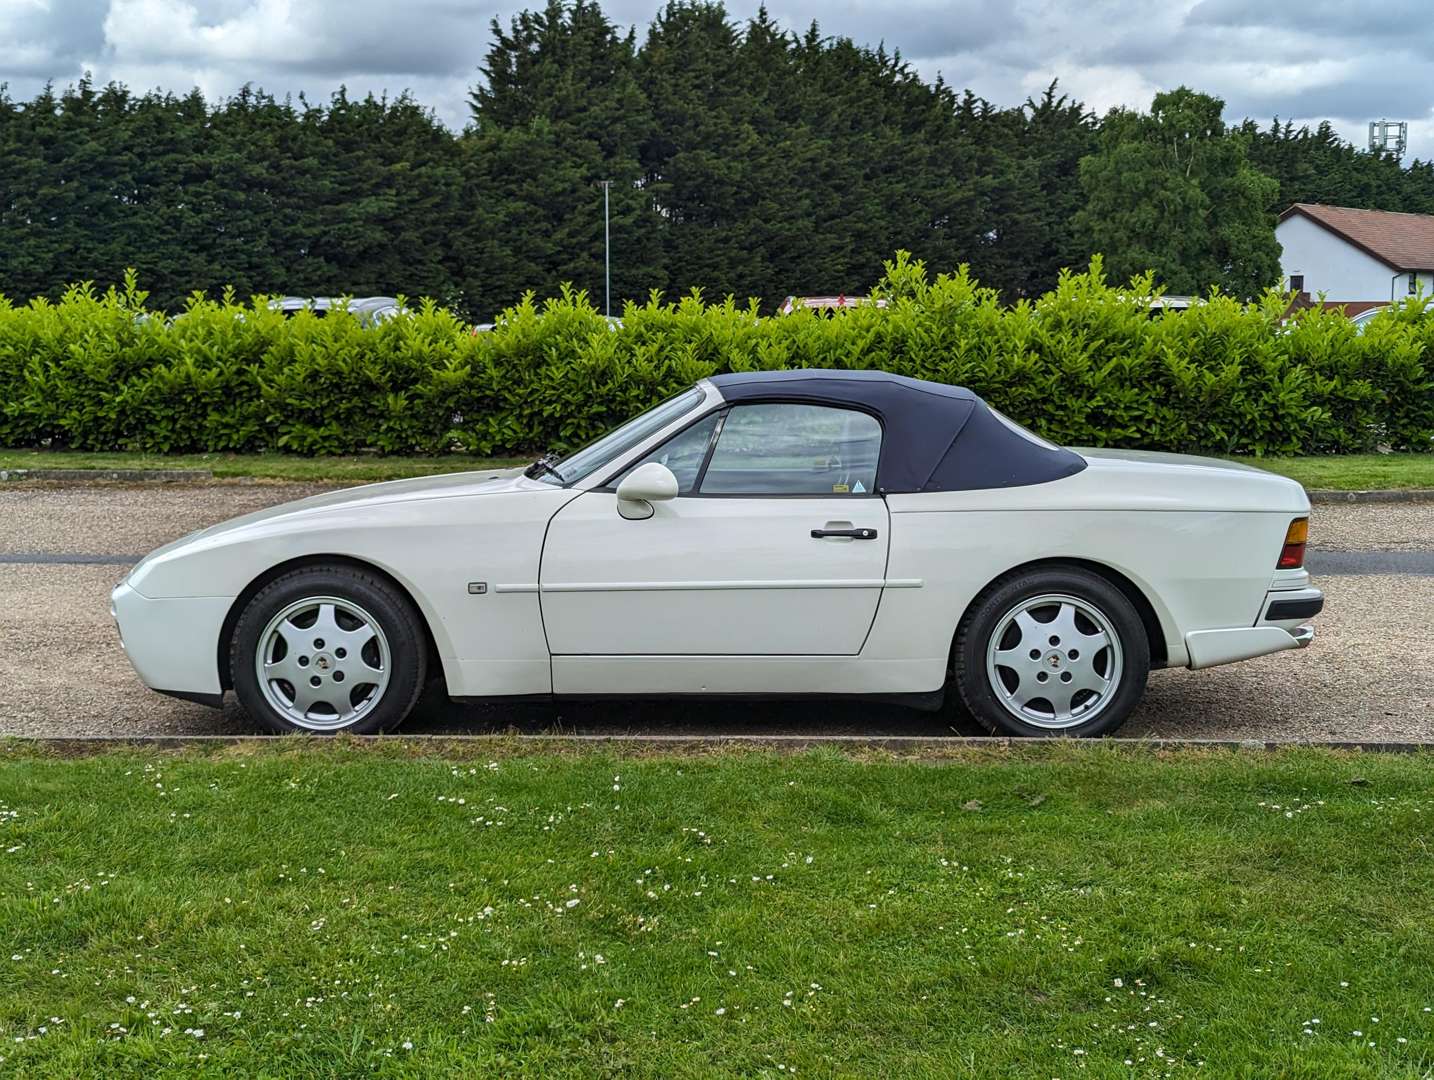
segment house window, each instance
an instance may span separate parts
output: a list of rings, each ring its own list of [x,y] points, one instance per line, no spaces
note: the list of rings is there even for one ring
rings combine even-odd
[[[1408,291],[1409,295],[1416,295],[1418,292],[1418,277],[1417,273],[1410,273],[1408,276]]]
[[[1304,274],[1292,274],[1289,278],[1289,290],[1298,293],[1304,293]]]

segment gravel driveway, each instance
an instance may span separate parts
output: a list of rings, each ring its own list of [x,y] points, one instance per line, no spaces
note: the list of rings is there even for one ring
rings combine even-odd
[[[1121,735],[1199,738],[1434,740],[1434,665],[1427,659],[1434,640],[1427,614],[1434,606],[1434,575],[1319,576],[1328,601],[1311,648],[1200,672],[1173,670],[1153,673],[1146,701],[1122,730]],[[221,712],[156,695],[142,688],[119,647],[108,613],[108,591],[125,572],[125,565],[43,565],[11,563],[0,567],[0,735],[101,735],[251,733],[256,729],[233,704]],[[47,487],[29,484],[0,487],[0,553],[118,556],[142,552],[216,521],[323,490],[298,484],[213,484],[202,485]],[[931,714],[863,704],[683,704],[436,706],[406,724],[405,732],[566,731],[741,735],[751,733],[910,735],[978,732],[967,722],[952,730]],[[1337,505],[1316,507],[1311,527],[1316,561],[1320,550],[1356,552],[1429,550],[1434,503]]]

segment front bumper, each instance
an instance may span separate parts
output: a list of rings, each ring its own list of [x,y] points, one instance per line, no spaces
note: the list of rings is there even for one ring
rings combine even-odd
[[[162,692],[212,704],[222,699],[218,662],[218,639],[232,600],[224,597],[195,597],[150,599],[123,581],[111,593],[111,613],[118,627],[122,647],[146,687]]]

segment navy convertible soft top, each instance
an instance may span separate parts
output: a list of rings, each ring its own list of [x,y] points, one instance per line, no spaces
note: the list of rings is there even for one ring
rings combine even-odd
[[[887,494],[987,489],[1040,484],[1073,475],[1086,467],[1085,461],[1072,451],[1040,442],[995,415],[980,397],[965,388],[924,381],[880,371],[864,370],[792,370],[719,374],[709,378],[728,402],[760,400],[821,403],[857,409],[874,415],[882,424],[883,432],[877,475],[878,492]]]

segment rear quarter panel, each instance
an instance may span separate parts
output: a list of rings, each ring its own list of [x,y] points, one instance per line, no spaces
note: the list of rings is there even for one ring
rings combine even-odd
[[[1170,666],[1188,663],[1184,635],[1194,630],[1252,626],[1258,618],[1290,520],[1309,513],[1308,499],[1298,483],[1259,470],[1215,460],[1133,452],[1081,451],[1089,466],[1082,472],[1052,483],[1020,487],[889,496],[893,531],[888,577],[921,577],[923,588],[884,595],[870,644],[879,649],[912,648],[917,634],[949,637],[974,598],[992,581],[1016,567],[1042,560],[1079,559],[1118,571],[1139,588],[1153,608],[1163,631]]]
[[[886,590],[864,656],[928,655],[932,642],[943,642],[942,661],[955,628],[975,597],[992,581],[1015,568],[1042,560],[1077,559],[1110,568],[1127,577],[1148,598],[1162,627],[1170,666],[1187,664],[1184,635],[1191,630],[1253,625],[1258,617],[1291,514],[1286,512],[987,509],[920,509],[924,495],[891,497],[892,542],[888,578],[920,578],[920,589]]]

